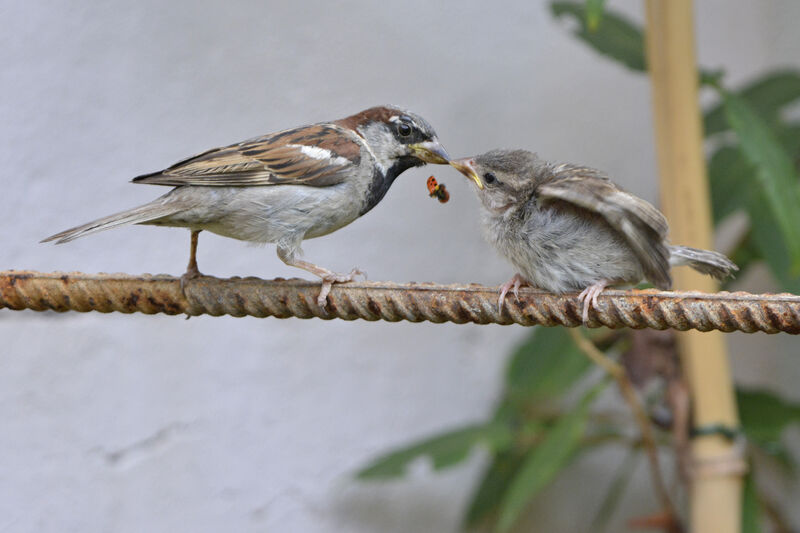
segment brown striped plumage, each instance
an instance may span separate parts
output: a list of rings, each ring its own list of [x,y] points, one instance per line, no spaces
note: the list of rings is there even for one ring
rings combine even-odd
[[[350,281],[358,271],[340,274],[299,259],[302,240],[326,235],[345,226],[370,210],[382,199],[396,178],[407,169],[429,163],[445,164],[449,159],[431,126],[419,116],[394,106],[377,106],[339,120],[280,131],[219,148],[215,148],[176,163],[164,170],[134,178],[135,183],[173,186],[170,192],[148,204],[78,226],[44,239],[64,243],[83,236],[126,224],[143,224],[183,227],[191,229],[190,261],[183,281],[199,275],[195,256],[199,232],[205,230],[236,239],[261,243],[276,243],[279,258],[289,265],[304,269],[323,279],[318,302],[323,307],[332,283]]]
[[[134,183],[175,186],[188,185],[217,186],[246,186],[288,184],[299,184],[318,187],[330,186],[342,182],[361,162],[361,147],[352,131],[334,124],[317,124],[266,135],[225,147],[213,149],[179,162],[162,171],[134,178]],[[303,153],[303,147],[327,150],[333,155],[332,159],[319,159],[310,157]]]

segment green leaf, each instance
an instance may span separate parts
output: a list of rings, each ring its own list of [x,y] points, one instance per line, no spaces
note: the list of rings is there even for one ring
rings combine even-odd
[[[537,446],[531,449],[504,495],[500,506],[497,528],[500,533],[508,531],[534,496],[538,493],[565,467],[570,463],[580,448],[580,443],[587,425],[590,405],[605,384],[601,383],[586,394],[576,408],[558,420],[545,435]]]
[[[714,219],[716,224],[734,212],[744,208],[749,215],[751,228],[749,234],[731,254],[731,260],[740,267],[740,277],[752,262],[764,259],[783,290],[794,292],[800,291],[800,278],[791,274],[791,260],[782,233],[774,231],[778,223],[766,200],[761,188],[752,177],[756,172],[738,146],[725,146],[716,151],[711,158],[709,165],[709,177]],[[800,127],[791,126],[781,130],[782,141],[785,146],[800,145]]]
[[[783,124],[778,128],[776,130],[781,143],[793,159],[795,164],[795,168],[800,168],[800,123],[791,123],[787,124]]]
[[[747,192],[751,190],[752,177],[755,171],[738,147],[725,146],[715,151],[709,162],[708,171],[711,195],[713,217],[715,224],[737,211],[745,208],[748,202],[749,195]]]
[[[514,476],[518,472],[526,455],[516,450],[509,450],[496,455],[484,474],[482,480],[473,494],[465,518],[465,526],[474,527],[496,513],[502,499]]]
[[[756,169],[755,176],[774,216],[777,221],[790,257],[791,271],[794,274],[800,273],[800,183],[791,158],[781,145],[775,134],[761,118],[756,114],[748,103],[740,97],[720,89],[727,119],[739,138],[741,148],[746,158]]]
[[[774,213],[770,210],[763,193],[758,187],[751,187],[751,192],[742,194],[748,197],[748,204],[747,208],[751,226],[751,241],[753,246],[766,261],[768,266],[783,290],[794,293],[800,292],[800,279],[791,273],[791,259],[783,237],[776,229],[777,223]]]
[[[758,185],[752,181],[742,184],[742,188],[736,195],[745,199],[750,222],[750,228],[749,235],[731,255],[731,259],[744,271],[750,261],[764,259],[782,290],[794,293],[800,292],[800,278],[791,274],[791,261],[782,235],[775,230],[777,222],[767,203],[763,192]]]
[[[762,530],[761,525],[758,497],[751,465],[751,470],[745,478],[742,506],[742,533],[761,533]]]
[[[641,30],[620,15],[608,10],[603,15],[602,23],[594,29],[590,29],[589,22],[589,8],[579,3],[563,1],[551,2],[551,11],[555,17],[571,16],[579,25],[575,35],[593,48],[599,53],[607,56],[635,71],[642,71],[646,70],[643,35]]]
[[[775,126],[780,121],[780,111],[788,105],[800,98],[800,74],[796,71],[775,71],[750,83],[735,94],[748,102],[756,113],[770,126]],[[709,136],[731,129],[725,116],[724,106],[721,102],[705,113],[704,122],[705,135]]]
[[[514,351],[507,372],[507,394],[512,401],[542,400],[560,396],[580,377],[591,367],[591,363],[579,350],[565,328],[540,328],[533,329],[532,334]]]
[[[789,424],[800,423],[800,403],[789,402],[766,390],[750,390],[737,388],[737,398],[742,426],[747,436],[751,439],[761,442],[779,441],[782,433]]]
[[[738,277],[745,276],[750,267],[764,259],[757,244],[753,242],[753,234],[749,229],[736,246],[728,255],[731,261],[739,267]],[[736,278],[729,278],[721,284],[721,290],[731,290],[732,285],[736,282]]]
[[[587,29],[591,32],[595,32],[599,27],[602,17],[605,0],[586,0],[586,23]]]
[[[789,480],[793,480],[797,471],[797,464],[789,448],[782,442],[773,442],[765,443],[752,440],[751,444],[764,454],[766,458],[771,459],[776,463],[779,469],[780,473],[784,475]]]
[[[705,86],[713,88],[716,88],[722,85],[722,81],[725,74],[724,70],[719,69],[715,70],[700,69],[699,74],[699,82],[701,86]]]
[[[450,432],[427,439],[407,447],[392,452],[375,460],[356,474],[359,479],[383,479],[403,476],[409,463],[423,456],[429,456],[432,460],[434,468],[437,470],[452,466],[464,460],[476,445],[482,444],[495,451],[504,449],[511,445],[512,432],[507,426],[497,423],[489,423],[466,426]]]

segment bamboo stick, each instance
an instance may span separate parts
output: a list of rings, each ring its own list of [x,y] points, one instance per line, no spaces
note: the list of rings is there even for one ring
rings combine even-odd
[[[669,221],[672,242],[702,248],[712,249],[710,205],[703,149],[702,128],[698,106],[698,78],[694,46],[692,0],[646,0],[647,32],[647,59],[652,82],[653,107],[660,179],[661,206]],[[703,468],[703,466],[729,461],[729,465],[737,465],[735,448],[732,443],[719,436],[708,436],[695,439],[692,446],[693,462],[697,467],[690,488],[690,525],[693,532],[736,533],[740,531],[742,468]],[[724,337],[717,333],[686,332],[678,335],[682,361],[690,385],[693,409],[693,422],[696,427],[714,424],[738,427],[738,420]],[[714,280],[689,269],[679,269],[674,272],[677,289],[717,290]]]

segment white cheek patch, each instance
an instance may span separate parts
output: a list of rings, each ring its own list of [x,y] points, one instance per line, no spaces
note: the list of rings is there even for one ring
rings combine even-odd
[[[366,126],[359,127],[358,130],[362,137],[367,141],[364,145],[374,158],[374,162],[380,169],[384,173],[392,166],[397,158],[406,154],[405,148],[396,141],[389,127],[382,123],[371,123]]]
[[[387,169],[387,165],[380,159],[370,146],[369,141],[363,145],[371,155],[375,163],[379,168],[382,173],[385,173]]]
[[[294,144],[286,144],[290,147],[299,149],[301,153],[314,159],[321,160],[326,160],[330,162],[330,164],[338,165],[342,166],[350,164],[350,161],[346,158],[340,156],[336,156],[329,150],[320,147]]]

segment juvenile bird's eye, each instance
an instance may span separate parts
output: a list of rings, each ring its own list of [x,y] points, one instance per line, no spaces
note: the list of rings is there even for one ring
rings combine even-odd
[[[491,172],[486,172],[483,177],[486,184],[491,184],[495,182],[496,180],[496,176]]]
[[[412,134],[412,128],[408,123],[402,122],[398,125],[398,131],[401,136],[406,137]]]

